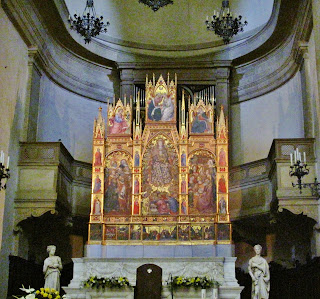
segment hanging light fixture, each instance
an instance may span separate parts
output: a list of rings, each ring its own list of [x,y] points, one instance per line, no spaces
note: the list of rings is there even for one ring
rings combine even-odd
[[[173,4],[173,1],[171,0],[139,0],[139,3],[142,3],[150,7],[154,12],[158,10],[160,8],[169,4]]]
[[[103,32],[107,32],[107,27],[111,24],[107,21],[106,23],[102,22],[103,18],[102,16],[98,17],[96,15],[93,0],[86,0],[86,6],[83,12],[82,16],[74,14],[74,20],[70,15],[69,18],[70,28],[77,31],[80,35],[84,37],[85,44],[90,43],[91,39],[96,36]]]
[[[232,14],[229,7],[229,1],[223,0],[221,10],[219,11],[214,10],[214,13],[212,17],[212,21],[209,21],[209,17],[207,15],[207,19],[205,22],[208,30],[213,31],[217,35],[223,38],[224,43],[227,44],[229,43],[231,38],[239,32],[243,32],[243,27],[247,25],[247,21],[242,22],[242,15],[237,16]]]

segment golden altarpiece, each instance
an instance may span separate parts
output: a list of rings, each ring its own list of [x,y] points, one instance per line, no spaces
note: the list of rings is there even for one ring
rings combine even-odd
[[[145,100],[145,120],[141,121],[140,99],[138,95],[133,104],[131,98],[115,101],[108,106],[106,123],[100,108],[98,118],[94,121],[93,144],[92,192],[88,244],[127,244],[125,245],[148,244],[156,245],[185,244],[231,244],[231,227],[228,210],[228,126],[222,107],[218,107],[216,114],[213,100],[206,98],[195,98],[191,101],[182,94],[182,99],[177,102],[177,78],[170,81],[168,76],[167,83],[161,75],[158,80],[146,81]]]
[[[238,283],[235,276],[235,260],[231,238],[231,226],[228,210],[228,128],[222,107],[216,108],[212,99],[202,98],[187,99],[182,92],[181,99],[177,100],[177,78],[165,81],[161,75],[158,80],[146,81],[145,98],[126,99],[115,101],[108,106],[106,123],[100,108],[98,118],[94,121],[93,145],[92,192],[88,242],[86,246],[84,258],[74,258],[73,278],[68,287],[63,288],[70,298],[136,298],[133,289],[126,289],[120,294],[118,289],[97,292],[83,288],[83,282],[92,276],[105,277],[124,276],[136,287],[138,270],[143,268],[148,281],[152,280],[153,271],[149,269],[149,265],[160,268],[162,275],[162,298],[172,298],[172,294],[166,282],[170,277],[178,275],[187,277],[204,276],[212,278],[219,282],[219,288],[210,290],[207,298],[238,299],[243,288]],[[175,291],[174,298],[201,298],[200,289],[188,293]],[[140,102],[145,103],[145,108],[140,108]]]

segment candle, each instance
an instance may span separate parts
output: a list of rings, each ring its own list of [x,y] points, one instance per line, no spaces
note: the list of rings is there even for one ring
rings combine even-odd
[[[294,163],[298,162],[297,161],[297,153],[298,152],[294,151]]]
[[[3,164],[4,162],[4,152],[1,150],[0,162]]]
[[[306,165],[306,154],[307,153],[303,152],[304,158],[304,162]]]
[[[290,160],[292,166],[293,164],[293,155],[294,154],[290,153]]]
[[[7,169],[9,169],[10,156],[8,156],[7,161]]]

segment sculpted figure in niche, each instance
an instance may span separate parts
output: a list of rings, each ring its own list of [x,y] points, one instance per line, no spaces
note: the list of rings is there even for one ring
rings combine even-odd
[[[97,196],[94,200],[93,209],[93,214],[96,215],[100,215],[101,213],[101,203],[98,197]]]
[[[226,160],[226,153],[223,148],[222,148],[219,153],[219,165],[224,167],[225,166],[227,165]]]
[[[44,288],[52,288],[56,290],[56,291],[60,291],[60,271],[62,270],[62,266],[61,259],[59,256],[55,256],[56,246],[52,245],[48,245],[50,246],[47,246],[47,251],[49,255],[49,257],[45,259],[44,263],[43,270],[45,277],[45,283]]]
[[[125,118],[123,109],[120,108],[115,114],[115,116],[110,118],[110,134],[120,134],[127,133],[127,132],[130,127],[127,120]]]
[[[226,186],[226,182],[224,177],[223,174],[219,180],[218,185],[218,191],[222,193],[226,193],[227,191]]]
[[[261,252],[262,248],[261,245],[255,245],[254,248],[256,255],[249,260],[249,268],[248,266],[249,273],[252,279],[252,292],[251,299],[269,299],[270,281],[270,275],[268,263],[265,259],[261,257]]]
[[[94,181],[94,184],[93,193],[96,193],[101,192],[101,178],[100,180],[99,175],[97,175]]]
[[[134,165],[135,167],[139,167],[140,165],[140,156],[138,151],[135,152]]]
[[[100,148],[98,148],[95,154],[95,157],[94,166],[101,166],[102,164],[102,157],[101,153]]]

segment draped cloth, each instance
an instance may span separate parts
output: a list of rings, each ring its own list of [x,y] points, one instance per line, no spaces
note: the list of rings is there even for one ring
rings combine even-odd
[[[56,290],[56,291],[60,291],[60,271],[62,268],[61,258],[58,256],[49,256],[49,257],[45,259],[44,264],[43,271],[45,275],[45,283],[44,288],[52,288]]]
[[[251,298],[254,299],[268,299],[269,297],[270,285],[270,275],[269,268],[268,264],[266,260],[260,256],[255,256],[249,260],[249,272],[252,278],[252,294]]]

